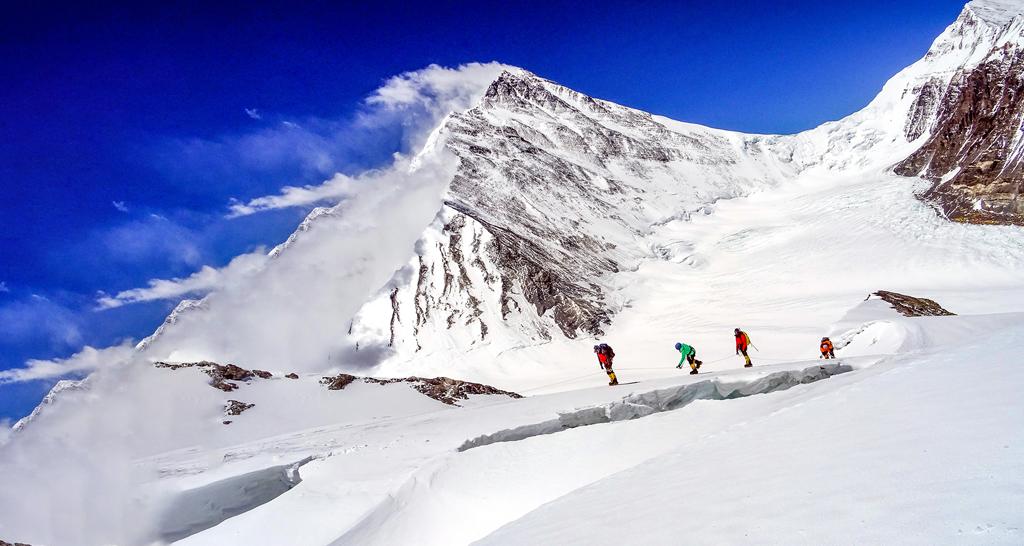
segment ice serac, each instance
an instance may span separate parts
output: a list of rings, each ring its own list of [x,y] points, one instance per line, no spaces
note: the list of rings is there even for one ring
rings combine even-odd
[[[657,226],[704,211],[717,200],[744,195],[756,188],[770,187],[795,172],[787,159],[772,151],[778,137],[746,135],[680,123],[590,97],[521,70],[507,70],[490,85],[477,107],[450,115],[445,126],[447,147],[460,159],[458,169],[446,193],[443,209],[421,239],[417,254],[391,284],[361,311],[353,322],[352,335],[363,343],[384,342],[400,352],[474,345],[497,337],[530,344],[561,336],[599,335],[623,303],[615,295],[616,272],[635,269],[641,261],[658,253],[644,240]]]
[[[1024,2],[1003,0],[981,0],[969,3],[959,18],[936,44],[929,56],[949,48],[971,49],[971,59],[956,69],[948,79],[934,77],[919,88],[907,126],[907,138],[912,141],[926,134],[924,144],[895,167],[896,173],[907,176],[922,176],[934,183],[922,196],[953,221],[976,223],[1024,224],[1024,199],[1020,196],[1024,185],[1022,126],[1024,119]]]

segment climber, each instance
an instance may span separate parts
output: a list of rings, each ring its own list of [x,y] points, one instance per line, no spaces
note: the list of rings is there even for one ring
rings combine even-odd
[[[607,374],[610,380],[609,383],[610,386],[618,385],[617,377],[612,368],[615,354],[613,350],[609,345],[603,343],[594,346],[594,351],[598,358],[599,365]]]
[[[676,368],[681,368],[684,362],[688,362],[691,368],[690,374],[693,375],[698,374],[698,370],[703,362],[696,359],[696,352],[694,347],[680,342],[675,343],[675,349],[680,352],[681,356],[680,360]]]
[[[749,335],[738,328],[734,328],[734,332],[736,343],[736,353],[737,355],[742,353],[745,359],[745,363],[744,367],[752,367],[752,362],[747,352],[748,348],[751,344],[751,341]]]
[[[832,343],[828,337],[823,337],[820,344],[821,358],[827,359],[832,358],[832,359],[836,358],[834,352],[834,347]]]

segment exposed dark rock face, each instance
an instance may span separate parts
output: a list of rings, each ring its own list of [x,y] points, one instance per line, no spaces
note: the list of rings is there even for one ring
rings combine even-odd
[[[922,197],[934,204],[951,220],[970,223],[1024,224],[1024,166],[1021,155],[1021,129],[1024,116],[1024,53],[1005,45],[975,68],[957,75],[939,97],[939,86],[933,81],[921,89],[907,125],[907,137],[912,140],[925,132],[924,121],[933,109],[935,117],[930,137],[922,147],[895,167],[896,173],[905,176],[923,176],[935,183]]]
[[[296,373],[292,372],[292,373],[287,374],[283,377],[285,377],[289,379],[298,379],[299,377]]]
[[[919,88],[914,89],[916,98],[911,108],[905,127],[905,134],[909,142],[915,140],[926,132],[942,100],[942,94],[945,87],[944,82],[937,78],[932,78]]]
[[[28,544],[19,542],[11,543],[7,542],[3,540],[0,540],[0,546],[31,546]]]
[[[329,377],[323,377],[320,382],[321,384],[326,385],[329,390],[342,390],[348,385],[355,381],[358,377],[348,374],[338,374],[340,375]]]
[[[235,400],[228,400],[225,406],[225,414],[229,416],[237,416],[249,409],[255,406],[255,404],[242,402]]]
[[[248,370],[233,364],[223,365],[207,361],[190,363],[174,363],[158,362],[154,363],[154,367],[175,370],[194,367],[202,370],[211,377],[210,386],[229,393],[239,387],[236,381],[248,382],[255,377],[266,379],[272,377],[272,373],[261,370]]]
[[[449,405],[458,406],[457,400],[467,400],[470,395],[503,395],[512,398],[523,398],[518,394],[513,392],[501,390],[487,385],[444,377],[427,378],[415,377],[382,379],[369,377],[360,378],[347,374],[340,374],[336,376],[323,377],[320,382],[330,390],[342,390],[348,385],[358,380],[370,384],[384,385],[398,383],[410,383],[413,388],[424,395]]]
[[[888,291],[879,291],[871,294],[880,298],[891,305],[896,311],[905,316],[910,317],[935,316],[953,316],[955,314],[945,309],[935,301],[924,298],[919,298]]]

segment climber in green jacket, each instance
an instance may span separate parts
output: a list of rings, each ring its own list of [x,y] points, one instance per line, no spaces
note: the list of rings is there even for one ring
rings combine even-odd
[[[703,362],[696,359],[696,351],[694,347],[680,342],[675,344],[675,349],[679,351],[681,355],[680,361],[676,367],[681,369],[684,362],[688,362],[691,368],[690,374],[693,375],[698,374],[698,370]]]

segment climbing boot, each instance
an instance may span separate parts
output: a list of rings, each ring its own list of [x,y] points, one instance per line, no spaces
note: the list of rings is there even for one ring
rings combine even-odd
[[[745,368],[749,368],[752,367],[752,363],[748,362],[744,365]]]
[[[697,369],[693,369],[690,373],[690,375],[694,375],[698,374],[698,370]]]

